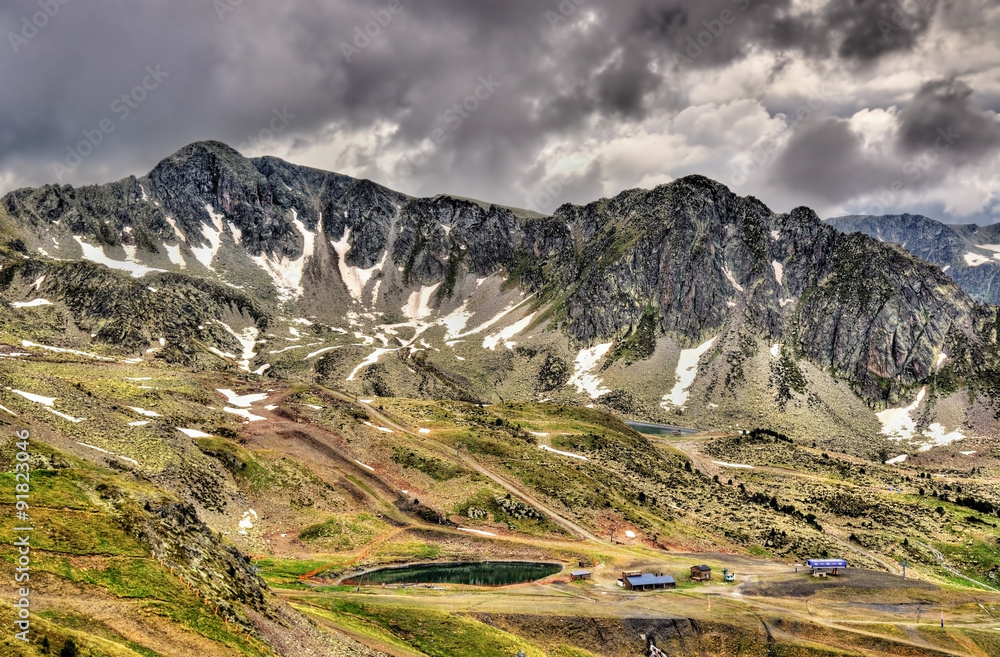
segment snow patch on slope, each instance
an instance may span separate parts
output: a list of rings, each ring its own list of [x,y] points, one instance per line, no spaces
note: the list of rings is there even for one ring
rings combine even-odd
[[[181,268],[186,268],[186,264],[181,253],[180,243],[172,246],[163,245],[167,255],[167,256],[171,263],[180,267]]]
[[[573,458],[586,461],[589,460],[588,457],[581,455],[573,453],[557,450],[546,445],[538,445],[541,450],[550,452],[556,454]]]
[[[882,426],[882,433],[896,440],[913,438],[916,431],[916,423],[911,415],[918,407],[926,395],[926,387],[922,387],[914,402],[905,407],[889,408],[876,414]]]
[[[182,428],[178,427],[177,430],[192,438],[208,437],[212,437],[211,434],[206,433],[199,430],[187,428]]]
[[[222,215],[217,214],[211,206],[206,203],[205,208],[212,220],[213,228],[202,224],[201,229],[202,235],[210,245],[199,247],[189,246],[193,254],[198,261],[207,268],[213,270],[212,262],[221,245],[221,236],[224,227]]]
[[[213,320],[227,330],[243,347],[241,358],[238,362],[241,369],[249,372],[249,361],[257,355],[253,350],[259,331],[256,327],[250,327],[243,329],[242,333],[238,333],[226,324],[218,320]]]
[[[610,342],[597,345],[588,349],[582,349],[575,358],[574,365],[574,373],[567,383],[575,386],[580,393],[586,392],[592,399],[608,393],[610,389],[602,387],[601,378],[591,373],[614,344]]]
[[[429,304],[432,297],[441,283],[439,283],[429,286],[425,286],[411,293],[408,298],[407,302],[402,308],[403,313],[409,320],[420,320],[430,315],[431,311]]]
[[[723,264],[723,272],[727,279],[733,286],[736,290],[740,292],[744,292],[744,288],[737,282],[733,274],[727,264]]]
[[[6,389],[30,401],[42,404],[46,406],[51,407],[57,397],[47,397],[15,389],[8,388]]]
[[[355,376],[363,367],[376,363],[382,354],[398,350],[397,349],[377,348],[373,353],[368,356],[360,363],[355,367],[346,379],[348,381],[354,380]]]
[[[251,404],[265,400],[268,396],[267,393],[253,393],[244,395],[240,395],[229,389],[215,389],[220,393],[224,395],[227,399],[227,403],[234,406],[245,407],[249,407]]]
[[[465,327],[471,315],[467,308],[468,300],[466,300],[457,308],[450,313],[438,321],[447,328],[444,338],[445,342],[458,338]]]
[[[666,409],[671,407],[682,408],[686,402],[689,394],[688,390],[696,378],[698,363],[701,357],[712,347],[716,340],[717,336],[710,339],[693,349],[681,350],[675,374],[676,380],[671,392],[663,396],[660,406]]]
[[[160,417],[160,414],[154,411],[148,410],[138,407],[128,407],[132,410],[138,414],[148,417]]]
[[[137,278],[151,272],[161,272],[166,270],[153,268],[131,261],[121,261],[112,259],[105,255],[103,248],[85,243],[81,236],[73,236],[73,238],[80,246],[82,250],[84,259],[116,269],[130,272],[132,277]]]
[[[502,342],[508,349],[512,349],[515,344],[514,342],[509,342],[510,338],[524,330],[530,324],[536,314],[534,312],[515,323],[505,328],[498,332],[484,337],[482,347],[491,350],[495,350],[496,346]]]
[[[46,299],[42,298],[37,298],[27,302],[13,302],[11,305],[16,308],[37,307],[37,306],[52,305],[52,302]]]
[[[990,259],[982,255],[970,252],[966,252],[963,257],[966,264],[971,267],[975,267],[990,262]]]
[[[338,256],[338,266],[341,278],[352,298],[361,303],[365,302],[362,297],[363,291],[371,277],[384,266],[388,251],[384,252],[378,263],[367,269],[351,266],[346,263],[346,255],[351,248],[349,243],[350,229],[346,228],[342,237],[339,241],[329,240]],[[372,296],[377,297],[377,290]]]
[[[301,296],[304,292],[302,284],[302,278],[307,258],[311,258],[315,250],[316,234],[308,230],[302,222],[297,219],[297,211],[292,209],[293,218],[292,223],[296,229],[304,237],[303,255],[294,260],[290,260],[287,256],[283,256],[278,260],[265,255],[255,256],[251,259],[271,277],[279,291],[279,297],[285,301]]]
[[[251,413],[248,409],[242,408],[238,408],[224,407],[222,411],[243,417],[249,422],[252,421],[261,421],[266,419],[266,418]]]
[[[114,359],[87,352],[66,348],[62,348],[44,345],[27,340],[22,340],[22,347],[35,347],[58,353],[70,353],[76,355],[85,356],[99,360],[110,361]]]
[[[957,429],[951,432],[946,432],[942,424],[936,422],[929,425],[925,433],[929,440],[921,445],[919,452],[927,451],[934,447],[946,445],[958,441],[963,440],[967,437],[961,431]]]

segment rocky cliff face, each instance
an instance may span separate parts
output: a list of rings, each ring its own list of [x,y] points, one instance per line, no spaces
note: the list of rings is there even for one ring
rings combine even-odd
[[[552,397],[590,399],[643,417],[718,424],[714,409],[741,422],[803,422],[808,413],[829,418],[842,432],[877,433],[873,410],[895,405],[942,376],[985,396],[974,404],[996,404],[994,377],[998,354],[995,307],[981,307],[943,271],[878,238],[838,232],[805,207],[782,215],[707,178],[694,175],[651,190],[631,190],[581,206],[563,205],[551,217],[444,195],[416,200],[368,181],[298,166],[270,157],[247,159],[218,142],[199,142],[174,153],[145,176],[81,189],[53,186],[15,191],[2,199],[7,241],[2,287],[22,308],[6,308],[15,328],[31,298],[43,297],[71,324],[112,350],[139,352],[165,338],[158,356],[192,363],[206,350],[245,370],[285,377],[313,371],[330,382],[371,394],[441,395],[475,399]],[[971,228],[955,238],[957,250],[967,245]],[[941,242],[941,230],[924,241]]]
[[[947,225],[924,216],[904,214],[879,216],[846,216],[826,220],[827,224],[843,232],[865,234],[882,241],[898,244],[917,257],[940,267],[975,300],[996,305],[1000,302],[1000,223],[989,226],[965,225]]]

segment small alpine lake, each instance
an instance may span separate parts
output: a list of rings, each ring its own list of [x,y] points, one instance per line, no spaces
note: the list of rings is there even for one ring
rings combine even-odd
[[[349,577],[340,583],[348,585],[387,584],[458,584],[478,586],[502,586],[533,581],[558,573],[562,570],[562,566],[556,563],[503,561],[489,561],[466,563],[430,563],[378,569]]]
[[[653,435],[672,435],[676,436],[685,435],[689,435],[699,433],[698,429],[650,423],[630,420],[626,420],[626,424],[633,429],[641,433]]]

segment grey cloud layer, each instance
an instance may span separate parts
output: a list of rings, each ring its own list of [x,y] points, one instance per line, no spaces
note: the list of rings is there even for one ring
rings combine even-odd
[[[294,114],[277,139],[292,155],[326,143],[337,156],[323,167],[348,170],[419,193],[449,192],[524,205],[525,191],[547,175],[546,153],[556,143],[608,142],[619,131],[675,114],[691,104],[690,74],[717,71],[764,50],[776,53],[775,77],[792,61],[810,61],[858,71],[859,79],[884,57],[906,57],[934,26],[959,32],[970,24],[968,4],[938,0],[877,0],[800,4],[785,0],[568,0],[541,2],[494,0],[398,0],[324,2],[311,0],[281,3],[246,0],[220,16],[212,2],[70,2],[15,53],[9,42],[0,60],[0,180],[31,185],[55,181],[51,165],[111,113],[111,103],[141,82],[145,66],[160,66],[171,75],[67,177],[66,182],[96,182],[149,170],[158,159],[194,140],[213,138],[237,145],[267,128],[276,108]],[[815,198],[834,203],[862,191],[896,163],[869,159],[842,117],[797,131],[773,165]],[[901,110],[897,149],[902,154],[923,148],[928,126],[948,121],[977,137],[948,154],[956,164],[974,164],[997,153],[996,115],[977,105],[973,89],[960,79],[945,79],[912,89],[912,99]],[[607,167],[596,161],[563,181],[561,201],[592,200]],[[453,128],[453,107],[475,92],[480,76],[491,76],[500,86]],[[5,37],[39,9],[37,1],[0,4]],[[827,161],[815,180],[802,178],[820,152]],[[780,201],[793,186],[769,175]],[[836,105],[859,110],[850,97],[837,99]],[[398,166],[407,156],[419,159],[419,167]],[[385,152],[394,154],[388,165],[375,163]],[[977,2],[984,13],[997,2]],[[358,50],[345,57],[343,43]],[[700,172],[668,169],[671,175]],[[673,154],[663,153],[665,170]]]

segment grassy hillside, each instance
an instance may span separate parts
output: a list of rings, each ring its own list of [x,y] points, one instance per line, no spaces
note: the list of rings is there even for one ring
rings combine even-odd
[[[0,643],[3,654],[57,654],[70,638],[82,655],[291,655],[322,648],[327,654],[460,655],[479,653],[563,656],[644,654],[646,637],[668,652],[712,655],[997,654],[1000,562],[1000,452],[912,458],[889,466],[790,440],[774,431],[704,433],[683,437],[639,435],[608,411],[551,402],[493,404],[387,398],[359,399],[336,389],[311,384],[283,385],[253,375],[189,369],[156,361],[129,363],[62,352],[0,358],[0,466],[5,514],[13,514],[15,429],[31,431],[32,644]],[[565,570],[540,582],[503,587],[352,587],[339,584],[344,576],[391,564],[487,560],[556,561]],[[624,591],[614,581],[627,569],[670,573],[680,582],[676,590],[642,594]],[[847,577],[819,581],[794,570],[806,557],[843,556],[852,564]],[[13,579],[15,536],[8,522],[2,530],[0,578]],[[688,568],[706,562],[717,574],[710,585],[688,582]],[[570,583],[567,572],[587,562],[593,579]],[[12,623],[16,609],[4,600],[0,620]],[[723,567],[738,573],[735,583],[720,583]],[[907,559],[909,580],[902,580],[897,563]]]

